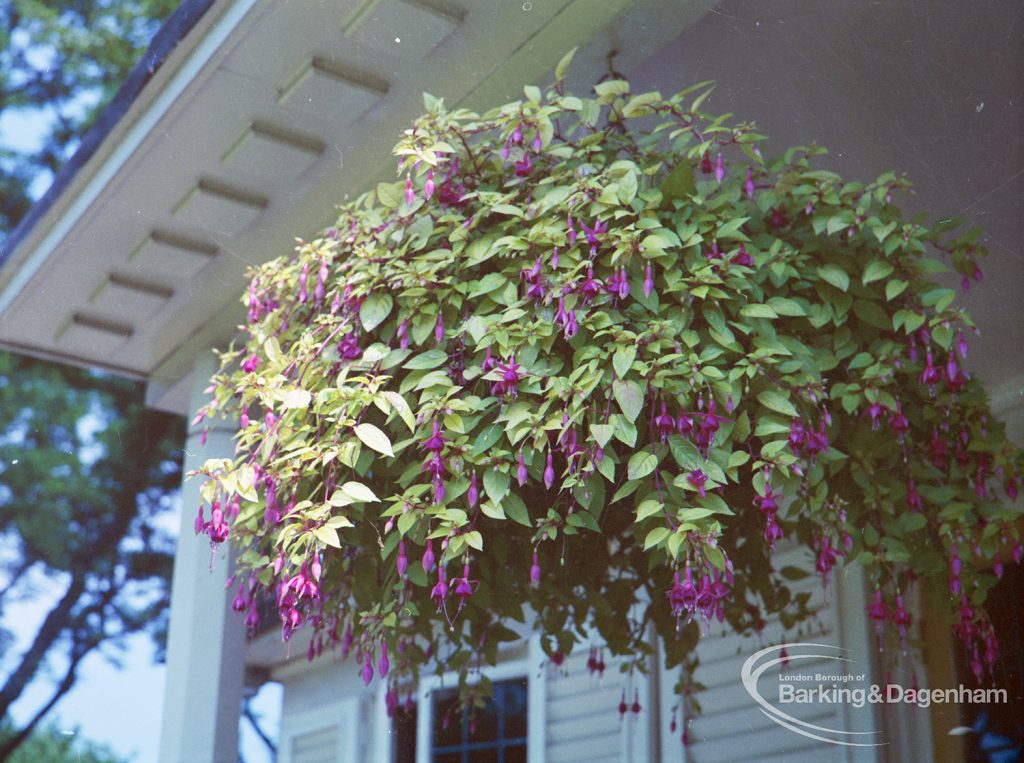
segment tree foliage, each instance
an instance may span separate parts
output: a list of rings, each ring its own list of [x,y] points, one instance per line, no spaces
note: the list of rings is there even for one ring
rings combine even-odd
[[[73,730],[69,733],[52,724],[36,730],[11,756],[4,759],[12,763],[125,763],[124,759],[117,756],[105,747],[79,738],[77,730]],[[0,742],[15,734],[15,730],[9,727],[0,728]]]
[[[560,79],[548,93],[527,86],[524,99],[480,116],[433,100],[395,148],[402,177],[342,208],[336,226],[252,274],[244,345],[224,353],[211,404],[199,414],[239,417],[236,460],[209,460],[197,528],[217,544],[230,536],[246,571],[235,602],[253,627],[262,591],[276,602],[286,639],[305,623],[315,631],[309,654],[338,645],[343,654],[354,648],[366,682],[376,674],[389,681],[394,704],[400,677],[427,667],[461,672],[496,659],[499,642],[517,638],[511,624],[531,617],[553,659],[592,637],[641,664],[650,651],[649,624],[665,641],[669,665],[684,663],[705,623],[717,620],[747,632],[773,612],[790,628],[807,615],[806,594],[793,595],[786,581],[815,569],[826,578],[841,561],[864,564],[878,594],[865,614],[893,639],[903,639],[911,616],[903,598],[915,580],[948,592],[947,606],[982,672],[995,647],[982,604],[1004,558],[1020,558],[1020,534],[1005,500],[1018,494],[1021,458],[988,411],[984,390],[961,368],[972,320],[932,278],[947,266],[972,279],[984,254],[976,234],[905,219],[892,201],[909,183],[888,173],[872,183],[847,182],[816,165],[821,148],[795,148],[767,161],[753,126],[704,113],[707,83],[670,97],[631,93],[627,81],[603,81],[589,100],[564,93]],[[807,571],[774,569],[772,551],[783,536],[809,549]]]
[[[113,2],[102,0],[63,0],[59,4],[42,0],[0,0],[0,118],[13,114],[36,114],[50,124],[39,149],[27,155],[0,144],[0,239],[17,224],[31,206],[30,185],[40,173],[55,173],[126,77],[162,21],[178,4],[177,0],[133,0]]]
[[[180,418],[145,409],[141,386],[120,379],[34,361],[9,354],[0,354],[0,411],[5,412],[0,437],[0,545],[4,550],[0,572],[0,617],[14,603],[57,591],[57,598],[25,650],[16,654],[8,632],[0,649],[5,674],[0,689],[0,717],[4,717],[29,684],[49,667],[56,671],[53,694],[27,727],[0,745],[0,758],[9,753],[74,683],[81,660],[100,647],[115,647],[126,634],[149,631],[161,644],[165,629],[174,541],[158,523],[169,507],[169,497],[179,484],[183,427]]]

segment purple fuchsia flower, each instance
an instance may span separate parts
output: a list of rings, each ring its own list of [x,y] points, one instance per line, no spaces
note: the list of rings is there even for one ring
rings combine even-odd
[[[530,581],[532,586],[535,587],[539,585],[541,578],[541,569],[536,551],[533,555],[532,564],[530,570]]]
[[[647,262],[645,276],[643,283],[643,292],[646,298],[649,298],[654,291],[655,287],[651,262]]]
[[[595,219],[593,226],[589,227],[585,224],[581,223],[580,227],[584,233],[591,248],[591,255],[596,254],[598,244],[600,240],[599,237],[608,231],[609,227],[608,222],[603,222],[599,219]]]
[[[708,478],[699,468],[691,471],[687,476],[687,482],[698,491],[699,497],[706,497],[705,485]]]
[[[821,573],[825,584],[827,587],[828,578],[839,557],[843,556],[842,552],[831,545],[831,541],[826,535],[821,538],[819,553],[816,563],[816,570]]]
[[[308,265],[303,265],[299,280],[300,289],[298,297],[300,303],[305,304],[308,298],[307,292],[308,270]]]
[[[586,277],[577,287],[578,293],[582,296],[584,303],[588,303],[601,292],[601,282],[594,279],[593,268],[588,266]]]
[[[314,299],[318,304],[323,301],[326,291],[326,283],[329,273],[328,267],[326,261],[321,261],[318,272],[317,283],[314,292]]]
[[[873,431],[879,429],[881,417],[889,410],[885,405],[875,402],[868,406],[866,413],[870,418]]]
[[[470,485],[467,494],[467,500],[470,508],[476,508],[479,498],[479,493],[477,481],[477,475],[474,470],[471,476]]]
[[[378,662],[377,671],[378,674],[382,679],[387,677],[390,667],[390,663],[388,657],[387,643],[382,643],[381,648],[381,655]]]
[[[421,443],[421,449],[425,450],[434,454],[438,454],[445,448],[446,439],[440,426],[436,420],[433,423],[432,434],[426,440]]]
[[[368,650],[365,655],[365,658],[363,666],[361,670],[361,677],[365,685],[367,686],[373,681],[374,671],[372,663],[372,654]]]
[[[756,263],[753,257],[746,251],[745,247],[742,243],[737,254],[733,256],[731,263],[735,265],[749,267],[755,267]]]
[[[532,166],[531,158],[529,153],[524,153],[521,159],[515,162],[514,169],[514,174],[518,177],[527,177],[530,173]]]
[[[928,386],[934,395],[934,388],[940,379],[941,375],[939,370],[935,367],[932,353],[930,349],[926,352],[926,365],[919,378],[919,382],[924,386]]]
[[[968,344],[966,341],[962,330],[958,330],[956,342],[956,349],[962,360],[966,358],[968,353]]]
[[[435,562],[435,556],[432,545],[432,540],[427,540],[427,544],[421,560],[421,565],[425,573],[429,573],[433,569]]]
[[[714,167],[712,161],[708,152],[705,152],[702,156],[700,164],[700,168],[703,174],[712,174],[714,171]]]
[[[497,361],[493,357],[489,345],[486,349],[484,359],[482,363],[482,370],[485,374],[497,366]]]
[[[628,279],[624,268],[620,268],[613,273],[606,283],[606,290],[614,297],[625,299],[629,293],[629,288]]]
[[[770,210],[767,222],[770,229],[775,232],[780,230],[790,223],[790,219],[784,207],[781,205]]]
[[[744,186],[744,190],[749,199],[753,199],[755,188],[752,169],[748,166],[746,174],[746,180]]]
[[[407,175],[404,197],[405,202],[408,206],[412,206],[415,201],[415,196],[412,184],[411,175]]]
[[[429,200],[433,196],[435,189],[435,185],[433,169],[429,169],[428,172],[427,178],[424,185],[424,197]]]
[[[401,350],[402,349],[407,349],[409,345],[408,326],[408,320],[404,318],[397,328],[396,335],[399,340]]]
[[[454,593],[460,600],[460,608],[464,605],[465,601],[474,594],[473,584],[478,582],[469,579],[470,568],[468,563],[465,563],[463,571],[463,577],[452,581],[455,584]]]
[[[524,486],[528,479],[528,472],[525,464],[522,450],[520,450],[518,454],[517,480],[519,485]]]
[[[405,578],[408,567],[408,559],[406,555],[404,540],[399,542],[399,551],[396,563],[396,568],[398,573],[401,578]]]
[[[360,358],[363,354],[357,338],[354,333],[350,333],[341,339],[337,347],[338,354],[341,359],[350,361]]]
[[[503,377],[492,385],[492,394],[499,397],[511,396],[512,398],[516,398],[518,393],[518,387],[523,375],[521,372],[522,366],[516,363],[513,355],[507,363],[498,363],[497,369]]]
[[[662,400],[659,414],[654,419],[654,427],[659,435],[661,442],[666,442],[668,435],[672,433],[675,428],[675,420],[667,411],[666,403]]]
[[[575,245],[577,238],[577,232],[574,226],[571,215],[567,215],[567,235],[570,248]]]
[[[717,182],[721,183],[725,177],[724,161],[721,153],[718,153],[715,166],[715,177]]]
[[[688,619],[692,616],[696,608],[697,590],[693,583],[691,566],[687,564],[685,570],[685,578],[681,581],[678,569],[674,574],[674,583],[668,594],[671,608],[677,617],[686,614]]]
[[[257,370],[259,363],[259,359],[256,353],[253,353],[250,357],[245,360],[242,365],[242,370],[247,373],[252,373]]]
[[[552,454],[550,449],[547,454],[546,465],[543,476],[545,487],[550,490],[555,480],[555,474],[552,461]]]
[[[909,478],[907,486],[907,506],[914,512],[921,512],[923,504],[921,497],[917,490],[916,484],[913,478]]]
[[[896,411],[890,414],[889,421],[893,432],[901,441],[909,429],[909,421],[902,411],[901,403],[897,401],[897,406]]]
[[[439,313],[435,328],[434,335],[436,342],[440,344],[444,339],[446,334],[443,316],[443,313]]]

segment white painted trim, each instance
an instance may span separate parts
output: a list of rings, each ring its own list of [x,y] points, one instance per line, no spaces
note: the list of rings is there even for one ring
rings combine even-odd
[[[545,668],[546,657],[542,648],[539,634],[533,634],[529,640],[527,661],[528,695],[528,726],[527,757],[528,763],[545,763],[547,738],[546,730],[547,718],[547,678]]]
[[[63,240],[149,135],[182,93],[196,78],[258,0],[236,0],[235,4],[218,20],[145,111],[118,142],[111,154],[107,157],[81,190],[76,191],[73,202],[48,226],[45,218],[38,223],[40,227],[47,225],[48,232],[19,267],[11,280],[0,294],[0,315],[6,311]]]
[[[278,749],[279,763],[292,763],[292,752],[294,740],[302,736],[331,728],[337,728],[337,737],[335,749],[335,760],[339,763],[359,763],[358,752],[358,734],[360,699],[357,695],[342,699],[329,706],[289,716],[282,730]]]

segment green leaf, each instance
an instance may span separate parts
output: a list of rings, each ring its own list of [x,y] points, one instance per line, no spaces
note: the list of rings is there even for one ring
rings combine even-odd
[[[652,453],[645,451],[639,451],[630,458],[627,468],[627,475],[630,480],[640,479],[647,476],[652,473],[657,466],[658,462],[658,457]]]
[[[364,484],[353,481],[348,481],[343,484],[340,489],[342,493],[351,498],[353,502],[379,502],[380,500],[370,488]]]
[[[393,209],[399,207],[403,200],[404,189],[401,183],[384,183],[382,182],[377,185],[376,191],[378,200],[384,208]]]
[[[303,409],[308,407],[311,401],[312,397],[311,393],[305,389],[293,388],[287,392],[282,403],[283,407],[287,409]]]
[[[373,424],[365,423],[361,423],[353,427],[355,434],[365,445],[378,452],[390,457],[395,457],[390,440],[385,433]]]
[[[592,437],[599,447],[604,448],[615,432],[615,427],[609,424],[592,424],[589,429]]]
[[[833,264],[828,264],[817,269],[818,276],[841,291],[846,292],[849,287],[849,276],[840,266]]]
[[[480,505],[480,509],[484,515],[497,520],[504,520],[506,515],[500,503],[496,504],[488,500],[485,500]]]
[[[518,523],[527,527],[531,527],[531,524],[528,510],[525,504],[519,496],[513,493],[509,493],[503,500],[502,505],[505,513],[509,518]]]
[[[484,473],[483,478],[484,489],[487,495],[496,503],[501,503],[503,498],[509,493],[510,475],[506,472],[500,471],[492,467],[487,469]]]
[[[774,390],[768,390],[758,395],[758,399],[761,404],[773,411],[792,417],[798,416],[798,411],[786,395]]]
[[[504,432],[504,426],[500,423],[493,423],[484,428],[482,432],[478,436],[473,447],[473,454],[478,456],[486,453],[500,438]]]
[[[636,345],[628,345],[630,346],[619,347],[614,354],[613,361],[613,365],[616,373],[619,379],[625,378],[636,356],[637,352]]]
[[[412,357],[411,359],[404,364],[403,368],[411,370],[423,370],[435,368],[446,362],[448,358],[447,353],[439,349],[433,349]]]
[[[391,296],[385,293],[374,292],[367,296],[360,308],[360,320],[365,330],[370,332],[382,323],[391,312],[393,305],[393,300]]]
[[[658,544],[668,537],[671,531],[665,527],[656,527],[647,534],[644,545],[644,551]]]
[[[647,499],[638,506],[636,512],[636,522],[639,522],[649,517],[659,513],[664,509],[664,504],[660,501],[652,499]]]
[[[555,67],[555,78],[556,82],[563,81],[573,58],[577,50],[577,47],[573,47],[568,53],[564,55]]]
[[[894,269],[890,263],[884,260],[877,259],[869,263],[865,269],[861,282],[865,285],[886,277],[892,273]]]
[[[613,394],[623,414],[630,421],[634,421],[639,415],[643,407],[643,391],[639,385],[633,381],[616,380],[613,384]]]
[[[745,317],[774,319],[779,317],[775,310],[767,304],[748,304],[741,308],[740,313]]]
[[[467,533],[463,536],[467,545],[479,551],[483,551],[483,541],[482,534],[478,531],[474,530]]]
[[[659,188],[666,200],[683,199],[695,195],[696,189],[693,166],[687,159],[678,163],[661,184]]]

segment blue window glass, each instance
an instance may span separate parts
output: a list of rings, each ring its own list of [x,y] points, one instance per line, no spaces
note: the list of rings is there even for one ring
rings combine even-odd
[[[457,690],[435,693],[432,751],[433,763],[525,763],[527,744],[527,678],[496,682],[493,686],[493,695],[483,707],[464,714],[459,707]]]

